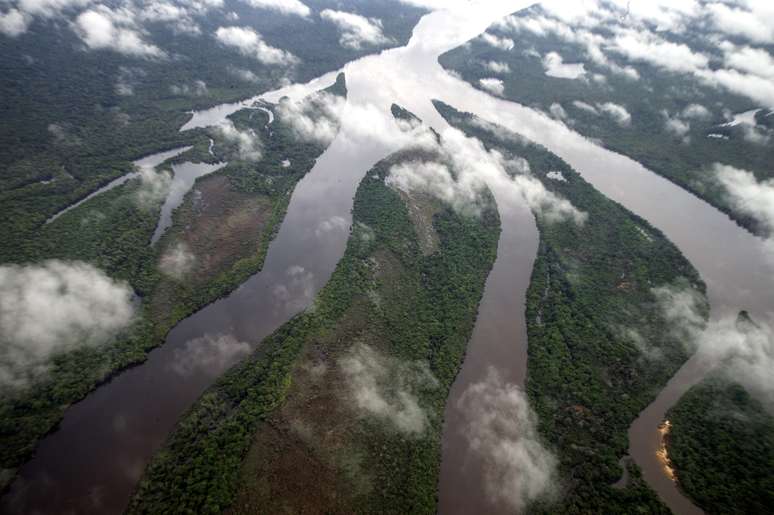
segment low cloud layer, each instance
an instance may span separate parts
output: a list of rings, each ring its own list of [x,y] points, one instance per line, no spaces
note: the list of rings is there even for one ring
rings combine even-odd
[[[92,0],[17,0],[6,12],[0,11],[0,33],[10,37],[17,37],[28,30],[35,19],[63,21],[82,39],[87,49],[109,49],[134,57],[157,58],[166,55],[158,47],[147,41],[147,31],[144,25],[161,23],[172,29],[174,33],[200,34],[201,30],[194,18],[207,14],[209,10],[223,7],[223,0],[182,0],[174,2],[163,0],[147,0],[141,1],[125,0],[109,4],[101,4]]]
[[[384,35],[383,28],[381,20],[374,18],[368,18],[352,13],[329,9],[325,9],[320,14],[321,18],[330,22],[337,26],[341,34],[340,43],[342,46],[355,49],[359,49],[365,46],[372,46],[388,44],[392,42],[389,38]]]
[[[611,118],[615,122],[622,127],[626,127],[630,126],[632,117],[626,107],[612,102],[600,103],[593,105],[577,100],[572,102],[572,105],[576,108],[597,116],[604,114]]]
[[[716,163],[713,167],[713,171],[717,179],[725,189],[732,204],[739,211],[752,217],[762,225],[770,234],[774,233],[774,180],[758,181],[752,172],[735,168],[727,165]]]
[[[623,127],[628,127],[631,123],[631,116],[627,109],[624,106],[610,102],[597,104],[597,108],[608,115],[619,125]]]
[[[349,387],[351,399],[357,409],[367,415],[390,422],[395,429],[410,436],[423,434],[429,422],[427,411],[421,406],[419,396],[422,391],[435,388],[439,385],[425,362],[404,362],[382,354],[372,347],[364,344],[356,344],[346,356],[340,360],[339,365]]]
[[[248,5],[260,9],[267,9],[276,11],[284,14],[301,16],[302,17],[307,17],[311,14],[311,10],[303,3],[298,0],[245,0]]]
[[[287,51],[270,46],[265,42],[259,33],[248,27],[228,26],[230,27],[220,27],[216,30],[215,35],[216,39],[222,44],[236,49],[243,55],[253,58],[262,63],[270,65],[276,65],[291,66],[297,64],[298,60],[294,55]]]
[[[733,93],[745,96],[762,105],[774,105],[773,59],[766,49],[754,45],[774,44],[774,3],[758,0],[740,0],[736,2],[711,1],[704,3],[697,0],[632,2],[622,0],[598,1],[591,0],[571,7],[565,2],[548,1],[541,4],[545,13],[528,16],[509,16],[497,25],[500,30],[513,33],[530,32],[541,37],[552,36],[580,47],[593,64],[606,67],[613,72],[637,80],[640,74],[632,66],[620,64],[621,60],[650,65],[672,73],[692,75],[705,85],[726,89]],[[676,42],[669,37],[670,32],[681,36],[691,24],[702,27],[706,34],[706,46],[694,49],[684,42]],[[729,42],[729,35],[742,40],[737,44]],[[483,40],[491,45],[492,37],[487,36]]]
[[[696,352],[715,365],[732,380],[740,383],[770,406],[774,406],[774,332],[765,321],[739,322],[735,316],[727,316],[712,319],[706,325],[700,308],[704,300],[693,291],[674,287],[663,287],[653,290],[676,337],[685,343],[690,352]]]
[[[177,280],[181,280],[192,271],[197,261],[195,256],[184,242],[179,242],[164,252],[161,257],[159,263],[159,270],[165,275]]]
[[[132,291],[126,284],[115,281],[93,266],[82,262],[48,261],[38,265],[19,266],[13,265],[0,266],[0,386],[22,386],[30,379],[46,371],[50,358],[55,354],[80,347],[104,344],[119,331],[127,327],[133,319]]]
[[[467,421],[463,429],[471,451],[484,462],[484,478],[486,491],[492,502],[503,505],[516,512],[522,512],[531,501],[550,497],[555,484],[557,460],[542,444],[538,433],[536,416],[530,407],[523,391],[518,386],[504,382],[495,369],[490,368],[486,376],[482,381],[470,385],[457,402],[457,408],[465,414]]]
[[[174,84],[170,86],[170,92],[175,95],[184,96],[201,97],[209,95],[209,91],[205,82],[201,80],[196,80],[191,84]]]
[[[217,126],[217,133],[227,142],[236,146],[238,159],[245,161],[255,162],[262,160],[262,145],[258,136],[252,130],[244,131],[240,131],[230,120],[226,120]]]
[[[169,192],[172,181],[172,175],[170,171],[165,170],[157,172],[154,168],[146,167],[140,167],[139,173],[140,181],[140,185],[135,194],[135,199],[138,206],[142,209],[150,209],[157,208],[163,201]]]
[[[557,78],[572,79],[576,79],[585,75],[586,71],[583,63],[564,63],[562,56],[555,52],[550,52],[543,57],[543,64],[546,75]]]
[[[498,96],[502,96],[504,92],[505,88],[504,83],[502,80],[495,78],[483,78],[479,80],[480,86],[486,90]]]
[[[316,142],[328,146],[338,134],[341,121],[347,108],[345,98],[323,92],[318,92],[313,97],[297,102],[287,99],[282,100],[277,107],[277,115],[281,122],[290,126],[297,137],[302,140]]]
[[[508,51],[513,49],[515,46],[513,39],[500,37],[488,33],[484,33],[481,37],[484,42],[493,47],[499,49]]]
[[[144,40],[142,32],[137,26],[131,11],[113,10],[104,6],[98,6],[82,13],[74,20],[74,27],[76,32],[87,47],[91,49],[110,49],[123,54],[140,57],[160,58],[166,55],[160,48]]]
[[[485,68],[490,71],[497,74],[507,74],[511,72],[510,66],[506,63],[494,61],[490,61],[485,64]]]
[[[439,158],[434,161],[422,161],[399,164],[391,169],[386,182],[407,192],[418,191],[432,195],[446,202],[459,211],[467,213],[476,213],[480,210],[482,194],[486,186],[494,193],[497,201],[515,204],[524,202],[543,220],[550,223],[565,221],[581,224],[585,222],[587,214],[579,211],[567,200],[546,189],[540,181],[531,175],[528,163],[519,157],[507,158],[496,150],[487,150],[478,139],[468,137],[458,129],[448,128],[442,132],[440,145],[424,148],[436,150]],[[480,126],[498,135],[503,129],[481,121]],[[502,137],[511,137],[510,132]]]

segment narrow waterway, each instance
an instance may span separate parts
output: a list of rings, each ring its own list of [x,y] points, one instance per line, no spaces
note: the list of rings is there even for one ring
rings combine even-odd
[[[524,313],[526,294],[538,248],[539,236],[532,211],[524,204],[513,205],[509,199],[500,198],[494,189],[502,226],[497,257],[486,283],[485,293],[479,306],[479,315],[467,351],[465,362],[451,389],[444,414],[443,457],[440,480],[439,514],[514,513],[509,507],[492,503],[486,493],[482,480],[484,476],[484,464],[477,454],[469,452],[470,441],[461,430],[471,423],[469,414],[459,407],[457,402],[470,385],[483,380],[490,368],[494,368],[505,382],[518,385],[524,385],[527,368],[527,331]]]
[[[510,10],[501,8],[490,14],[478,13],[470,17],[438,12],[422,18],[409,45],[347,64],[348,102],[339,135],[295,190],[277,237],[271,243],[263,269],[228,297],[210,305],[177,325],[169,334],[164,345],[151,352],[146,362],[117,376],[68,410],[59,428],[40,443],[33,459],[22,467],[18,478],[0,504],[2,512],[54,514],[69,513],[121,513],[153,452],[160,447],[181,414],[211,383],[241,356],[223,342],[255,344],[309,304],[328,279],[345,248],[351,217],[352,199],[362,176],[378,161],[398,149],[379,127],[396,127],[390,116],[391,94],[382,94],[372,75],[373,69],[388,65],[396,77],[408,66],[420,75],[422,66],[483,31],[486,26]],[[258,97],[195,114],[181,130],[219,124],[226,116],[255,103]],[[336,73],[331,73],[306,85],[290,87],[261,97],[272,102],[284,96],[295,98],[333,83]],[[420,111],[437,116],[426,94]],[[363,116],[381,123],[364,127]]]
[[[125,183],[131,179],[140,176],[140,170],[146,169],[152,170],[164,162],[175,157],[192,148],[189,145],[181,148],[161,152],[149,155],[133,162],[133,164],[136,170],[115,179],[104,186],[98,189],[79,201],[63,209],[52,216],[44,223],[49,224],[67,212],[72,210],[93,198],[101,194],[111,190]]]
[[[640,216],[665,233],[695,266],[706,283],[713,320],[735,315],[742,309],[748,310],[754,318],[771,323],[774,319],[774,256],[766,243],[735,224],[730,218],[707,203],[626,157],[604,149],[542,113],[514,103],[495,98],[447,74],[437,97],[459,109],[471,112],[489,121],[498,123],[543,145],[566,161],[601,192]],[[642,469],[644,478],[676,514],[701,513],[679,490],[675,482],[670,479],[657,455],[661,439],[658,429],[668,411],[689,388],[701,380],[714,363],[703,355],[700,348],[696,355],[684,365],[652,404],[642,413],[630,430],[630,454]],[[444,487],[442,474],[441,492]]]
[[[186,194],[190,191],[197,179],[215,172],[224,167],[226,163],[214,163],[216,164],[186,162],[184,163],[172,165],[173,174],[165,200],[162,206],[157,226],[152,236],[151,243],[155,244],[163,234],[172,224],[172,215],[175,209],[180,206],[184,199]]]
[[[206,344],[226,336],[226,341],[256,343],[310,303],[344,252],[354,191],[368,168],[397,149],[382,129],[391,123],[389,107],[395,101],[438,129],[446,126],[430,102],[434,97],[527,136],[562,157],[598,189],[662,230],[689,257],[707,283],[715,317],[747,308],[755,317],[768,318],[774,307],[774,279],[764,245],[712,207],[628,159],[602,148],[535,110],[495,98],[444,72],[436,57],[478,35],[494,21],[531,3],[530,1],[493,1],[485,2],[458,2],[453,10],[435,12],[422,18],[407,46],[355,61],[345,66],[349,95],[340,133],[293,193],[285,220],[270,247],[263,269],[227,298],[212,304],[179,324],[141,366],[126,371],[69,409],[59,429],[42,441],[34,458],[21,469],[20,476],[0,505],[4,513],[119,513],[124,509],[145,465],[173,428],[180,415],[240,354],[214,355],[225,346]],[[496,263],[488,281],[468,354],[448,401],[443,440],[443,457],[439,487],[441,513],[494,512],[482,483],[481,465],[460,436],[467,414],[455,411],[456,401],[469,384],[482,380],[491,365],[512,383],[523,384],[526,367],[526,338],[523,303],[538,240],[533,218],[524,205],[511,205],[494,190],[504,226]],[[689,382],[687,365],[665,390],[663,403],[643,412],[642,433],[632,433],[631,453],[658,494],[679,513],[688,513],[674,484],[659,484],[663,472],[652,441],[664,410]],[[254,104],[261,96],[195,114],[182,129],[215,125],[231,113]],[[336,71],[310,83],[262,96],[270,102],[288,94],[292,99],[333,83]]]

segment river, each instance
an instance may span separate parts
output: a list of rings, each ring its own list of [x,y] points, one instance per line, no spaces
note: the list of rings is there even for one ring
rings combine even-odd
[[[389,106],[398,103],[441,131],[446,125],[430,103],[433,97],[524,134],[562,157],[598,189],[661,229],[692,261],[707,283],[714,317],[746,307],[755,316],[767,318],[774,301],[771,270],[763,244],[712,207],[627,158],[604,149],[535,110],[495,98],[444,72],[436,57],[478,35],[500,17],[530,5],[530,1],[491,2],[456,2],[454,9],[433,12],[420,20],[408,45],[349,63],[344,67],[349,94],[339,134],[308,175],[297,185],[276,239],[271,243],[263,269],[228,297],[214,303],[177,325],[143,365],[127,370],[68,409],[60,428],[43,440],[0,505],[4,513],[119,513],[124,509],[145,465],[173,428],[178,418],[238,356],[219,358],[201,350],[221,348],[200,343],[226,335],[253,345],[308,305],[330,276],[346,245],[353,195],[362,176],[377,162],[398,148],[380,129],[391,124]],[[537,246],[537,232],[531,215],[524,205],[510,205],[494,191],[504,226],[496,262],[489,278],[464,366],[452,389],[446,413],[440,485],[440,513],[498,512],[488,501],[476,460],[459,434],[467,414],[453,411],[457,399],[469,384],[481,380],[491,365],[512,383],[523,385],[526,368],[526,341],[524,298]],[[686,366],[655,404],[643,413],[640,432],[632,431],[631,453],[661,497],[680,513],[688,513],[677,504],[682,497],[672,483],[658,482],[663,473],[652,444],[664,410],[685,387]],[[333,83],[334,72],[308,84],[195,113],[183,129],[212,125],[261,98],[273,102],[285,95],[295,98]]]

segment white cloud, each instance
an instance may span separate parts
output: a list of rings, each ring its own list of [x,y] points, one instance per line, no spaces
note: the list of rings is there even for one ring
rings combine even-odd
[[[506,63],[494,61],[489,61],[484,65],[486,69],[494,73],[501,74],[507,74],[511,72],[510,66]]]
[[[619,126],[626,127],[631,124],[631,116],[624,106],[610,102],[597,104],[597,109],[608,114]]]
[[[725,52],[725,64],[740,71],[767,78],[774,79],[774,58],[765,50],[758,48],[752,48],[748,46],[740,48],[733,45],[724,45],[723,49]]]
[[[291,53],[268,45],[257,32],[250,28],[233,26],[229,27],[220,27],[215,31],[215,36],[222,44],[236,48],[242,54],[246,56],[251,57],[265,64],[276,65],[290,66],[298,63],[298,59]]]
[[[481,35],[482,41],[495,48],[508,51],[513,49],[515,46],[514,40],[507,38],[502,38],[489,33],[485,33]]]
[[[478,139],[468,137],[459,130],[448,128],[441,135],[441,145],[436,145],[437,159],[403,163],[391,168],[387,183],[407,192],[418,191],[432,195],[446,202],[461,213],[476,214],[481,210],[481,193],[488,186],[495,194],[498,200],[514,204],[525,203],[541,218],[548,223],[567,221],[582,225],[587,217],[586,213],[580,212],[567,200],[545,189],[541,182],[529,174],[529,164],[521,158],[507,159],[497,150],[488,151]],[[480,126],[498,135],[504,134],[503,129],[480,121]],[[505,138],[511,137],[511,133],[506,133]]]
[[[297,137],[306,141],[314,141],[326,145],[330,144],[338,133],[342,117],[347,108],[346,98],[322,92],[318,92],[317,94],[299,102],[294,102],[289,99],[284,99],[277,105],[277,117],[285,124],[289,125]]]
[[[33,16],[38,16],[46,18],[51,18],[60,15],[62,11],[84,7],[92,3],[93,0],[20,0],[17,5],[19,10]]]
[[[479,80],[480,86],[490,92],[498,96],[502,96],[504,92],[504,84],[502,80],[495,78],[483,78]]]
[[[471,451],[479,456],[485,463],[484,473],[485,489],[492,501],[506,506],[516,512],[523,512],[530,501],[550,497],[556,484],[557,459],[542,445],[537,429],[537,420],[523,392],[518,386],[504,382],[494,369],[490,368],[486,377],[480,382],[471,384],[459,399],[456,407],[466,415],[467,422],[463,429]]]
[[[554,118],[563,120],[567,119],[568,115],[562,106],[558,103],[554,103],[550,106],[549,110],[551,114]]]
[[[392,40],[384,35],[383,28],[381,20],[374,18],[368,18],[352,13],[328,9],[324,9],[320,14],[321,18],[329,21],[336,25],[341,33],[340,44],[345,47],[356,49],[360,49],[364,46],[384,45],[392,43]]]
[[[622,127],[628,127],[631,123],[632,116],[625,107],[611,102],[599,103],[592,105],[582,101],[578,100],[572,102],[573,106],[578,109],[589,113],[598,116],[602,113],[606,114]]]
[[[303,17],[307,17],[311,14],[311,10],[303,3],[298,0],[245,0],[250,6],[257,8],[274,10],[284,14],[293,15],[297,15]]]
[[[599,114],[598,110],[593,106],[585,102],[578,100],[572,102],[573,106],[577,108],[595,115]]]
[[[672,117],[665,111],[662,112],[665,118],[665,130],[670,133],[681,139],[686,143],[690,143],[690,138],[688,135],[691,128],[690,122],[683,120],[678,116]]]
[[[139,173],[140,181],[140,185],[135,194],[135,199],[138,205],[142,209],[155,209],[165,199],[169,191],[172,181],[172,174],[168,171],[164,171],[156,172],[152,167],[140,167]]]
[[[549,52],[543,59],[543,64],[546,75],[557,78],[572,79],[576,79],[585,75],[586,71],[583,63],[564,63],[562,56],[555,52]]]
[[[706,325],[699,309],[703,301],[694,291],[670,287],[662,287],[654,290],[671,329],[677,337],[687,345],[689,352],[696,352],[706,361],[716,366],[732,380],[741,383],[751,392],[771,405],[774,401],[774,376],[771,372],[774,368],[774,333],[771,327],[761,320],[753,320],[754,325],[744,322],[738,323],[736,316],[726,316],[711,319]]]
[[[0,386],[22,386],[33,376],[45,372],[50,356],[79,347],[104,344],[119,331],[127,327],[133,319],[132,291],[126,284],[115,281],[93,266],[80,262],[47,261],[41,264],[24,266],[10,265],[0,266]]]
[[[0,33],[4,34],[10,37],[15,37],[25,32],[31,22],[31,18],[17,9],[13,9],[13,8],[4,13],[0,13]]]
[[[770,232],[774,232],[774,179],[758,182],[753,173],[730,166],[717,163],[713,167],[713,172],[720,183],[726,190],[730,200],[735,208],[757,220]]]
[[[141,34],[135,27],[134,20],[131,12],[123,10],[112,10],[103,6],[98,6],[97,8],[83,12],[76,19],[73,26],[75,31],[89,49],[109,49],[127,55],[140,57],[159,58],[164,57],[165,53],[155,45],[145,42],[142,38]]]
[[[150,22],[163,22],[171,27],[175,33],[201,34],[201,29],[194,20],[191,12],[183,6],[174,4],[165,0],[152,0],[145,3],[141,9],[137,9],[136,15],[140,20]]]
[[[757,102],[762,105],[774,105],[774,81],[767,78],[749,74],[741,73],[739,71],[731,69],[720,69],[716,70],[699,70],[696,72],[697,76],[705,80],[712,85],[719,85],[733,92],[747,97]]]
[[[634,80],[635,81],[640,79],[640,75],[637,69],[631,66],[621,66],[616,63],[609,61],[607,64],[611,71],[614,73],[630,80]]]
[[[399,431],[409,435],[421,435],[428,425],[428,416],[426,410],[421,406],[419,396],[422,391],[437,388],[438,384],[425,362],[403,362],[380,353],[374,348],[364,344],[356,344],[346,356],[340,360],[339,365],[347,381],[352,399],[357,409],[371,416],[388,421]]]
[[[207,96],[209,93],[206,83],[201,80],[195,80],[192,84],[172,85],[170,87],[170,92],[176,95],[187,96]]]
[[[239,159],[245,161],[259,161],[262,157],[262,146],[259,138],[252,130],[246,131],[241,131],[229,120],[225,120],[216,127],[221,137],[228,142],[237,145],[238,155]]]
[[[624,29],[619,31],[617,36],[613,40],[611,49],[625,56],[630,60],[649,63],[658,67],[675,72],[693,72],[698,69],[706,68],[709,62],[708,56],[695,52],[685,44],[678,44],[667,41],[645,30]]]
[[[255,73],[251,71],[246,69],[229,66],[228,69],[229,73],[242,80],[246,82],[259,82],[259,77]]]
[[[705,107],[699,104],[694,103],[689,105],[682,111],[682,117],[690,119],[703,120],[709,120],[712,116],[709,110]]]
[[[485,185],[481,177],[474,174],[464,174],[456,181],[448,165],[432,161],[416,161],[414,162],[403,162],[392,167],[386,181],[387,184],[408,193],[416,192],[429,194],[454,207],[461,210],[478,204]]]
[[[196,258],[187,245],[183,242],[179,242],[165,251],[161,257],[159,263],[159,270],[164,274],[176,280],[181,280],[192,271],[196,263]]]
[[[767,0],[748,0],[743,2],[744,6],[730,6],[720,2],[712,3],[706,6],[714,23],[719,29],[728,34],[744,37],[752,41],[760,43],[774,43],[774,5]]]

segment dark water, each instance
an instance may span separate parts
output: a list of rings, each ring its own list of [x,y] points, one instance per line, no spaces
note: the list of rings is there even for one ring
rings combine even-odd
[[[52,222],[67,212],[79,206],[92,198],[115,188],[140,175],[138,171],[135,171],[122,176],[115,179],[106,185],[93,192],[86,197],[60,211],[48,219],[45,223],[47,224]],[[150,155],[133,162],[134,167],[141,169],[153,169],[167,160],[177,156],[190,149],[190,146],[179,148]]]
[[[496,99],[473,89],[450,76],[438,97],[460,109],[472,112],[487,120],[499,123],[543,145],[564,159],[601,192],[647,220],[675,243],[699,271],[707,286],[714,319],[736,315],[740,309],[747,309],[755,319],[771,322],[774,317],[774,270],[772,266],[772,253],[766,243],[738,226],[720,211],[628,158],[604,149],[542,114],[520,105]],[[667,410],[676,403],[685,391],[701,379],[713,363],[704,358],[700,350],[673,378],[650,407],[644,410],[630,430],[630,454],[643,471],[644,478],[674,512],[679,514],[700,512],[678,489],[675,483],[668,478],[656,454],[660,441],[658,429]]]
[[[598,189],[664,231],[695,265],[708,285],[714,317],[746,307],[756,316],[768,318],[774,306],[773,276],[763,244],[715,209],[625,157],[609,152],[533,110],[494,98],[443,72],[436,57],[475,36],[502,16],[529,5],[528,1],[492,2],[487,6],[462,3],[455,12],[436,12],[421,19],[408,46],[365,58],[345,66],[349,93],[340,134],[293,194],[285,221],[269,250],[264,268],[229,297],[211,305],[181,323],[170,333],[164,346],[153,351],[146,363],[123,373],[69,409],[59,430],[42,441],[34,458],[20,470],[20,476],[0,505],[3,513],[118,513],[124,509],[145,465],[170,432],[182,412],[231,364],[244,355],[244,342],[254,345],[311,302],[341,257],[347,239],[352,197],[363,174],[376,162],[398,148],[389,116],[389,104],[397,102],[441,130],[445,125],[429,102],[433,97],[503,125],[542,144],[562,157]],[[455,409],[457,398],[469,385],[481,380],[492,365],[510,382],[523,385],[526,366],[524,299],[538,240],[533,218],[526,207],[492,185],[504,225],[497,260],[487,285],[465,364],[453,387],[446,412],[440,482],[440,513],[495,512],[482,485],[481,463],[459,434],[467,415]],[[656,457],[657,429],[665,410],[692,381],[691,367],[687,365],[631,429],[631,453],[644,472],[646,479],[679,514],[690,510],[672,482],[663,483],[664,474]],[[184,128],[211,125],[258,98],[197,113]],[[264,96],[270,102],[285,94],[295,97],[330,84],[336,76],[334,72],[311,85]]]
[[[215,172],[225,166],[225,163],[208,164],[206,163],[185,163],[172,165],[173,176],[164,202],[162,206],[159,220],[151,240],[154,245],[162,235],[172,225],[172,214],[177,207],[183,202],[185,196],[190,190],[198,178],[202,177]]]
[[[439,513],[448,514],[494,513],[513,513],[507,506],[491,503],[483,488],[484,465],[479,456],[469,451],[469,441],[461,430],[471,422],[469,415],[456,404],[470,385],[482,380],[491,367],[498,371],[502,380],[512,384],[524,385],[527,361],[527,336],[524,310],[526,293],[538,247],[539,236],[532,213],[525,204],[511,204],[508,199],[498,198],[497,202],[502,226],[497,258],[487,280],[485,293],[479,306],[479,316],[467,349],[466,360],[451,389],[444,416],[443,457],[440,480]]]
[[[69,409],[59,429],[41,442],[33,459],[21,468],[19,477],[0,505],[3,513],[122,513],[150,457],[162,444],[182,412],[220,375],[245,352],[240,342],[256,343],[294,315],[309,305],[317,291],[324,285],[342,254],[348,235],[352,197],[362,175],[389,150],[371,142],[337,139],[295,190],[282,226],[268,253],[263,270],[248,281],[229,297],[211,305],[182,322],[170,332],[164,345],[152,351],[144,364],[126,371]],[[206,345],[216,340],[222,345]]]

